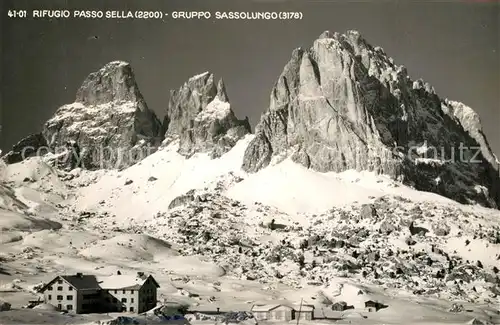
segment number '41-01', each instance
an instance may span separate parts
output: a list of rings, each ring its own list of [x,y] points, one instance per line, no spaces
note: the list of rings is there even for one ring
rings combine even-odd
[[[12,10],[8,10],[8,17],[15,18],[25,18],[27,14],[25,10],[18,10],[20,11]]]

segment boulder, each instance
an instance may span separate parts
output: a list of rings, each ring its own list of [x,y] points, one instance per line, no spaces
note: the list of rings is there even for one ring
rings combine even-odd
[[[3,311],[9,311],[11,308],[11,304],[5,301],[0,300],[0,312]]]

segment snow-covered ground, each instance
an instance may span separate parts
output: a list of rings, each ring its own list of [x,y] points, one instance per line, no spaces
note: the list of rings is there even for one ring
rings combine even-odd
[[[500,267],[500,213],[496,210],[461,205],[435,194],[419,192],[391,180],[387,177],[366,172],[317,173],[286,160],[250,175],[240,170],[244,150],[252,136],[246,136],[229,152],[216,160],[199,153],[187,160],[177,153],[175,143],[163,148],[136,165],[121,171],[61,171],[55,169],[38,157],[6,167],[0,195],[0,299],[10,302],[14,311],[0,312],[0,324],[39,323],[93,323],[112,318],[105,315],[67,316],[48,310],[20,310],[30,300],[37,299],[35,287],[50,280],[57,274],[89,273],[104,277],[115,273],[134,274],[138,271],[152,274],[160,284],[159,299],[189,304],[195,310],[220,310],[249,311],[253,303],[281,303],[297,304],[302,300],[330,314],[332,302],[343,301],[355,308],[341,316],[354,324],[465,324],[474,318],[500,323],[500,281],[494,269]],[[389,306],[375,313],[367,313],[363,303],[371,298]],[[450,312],[453,303],[463,306],[463,311]],[[328,323],[332,320],[320,320],[315,323]]]

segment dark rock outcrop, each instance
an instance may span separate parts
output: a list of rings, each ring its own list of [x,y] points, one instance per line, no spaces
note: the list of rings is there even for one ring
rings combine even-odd
[[[170,99],[164,123],[165,137],[167,141],[179,140],[179,153],[188,157],[197,152],[208,152],[212,158],[218,157],[231,149],[239,139],[250,132],[250,127],[248,119],[238,120],[232,111],[222,78],[216,85],[214,75],[208,72],[190,78],[178,91],[171,91]]]
[[[61,167],[68,168],[82,167],[86,169],[111,168],[121,168],[129,166],[141,160],[156,150],[163,138],[161,123],[153,112],[148,107],[137,86],[132,68],[127,62],[115,61],[107,64],[101,69],[87,77],[78,91],[74,103],[62,106],[55,113],[45,124],[41,135],[36,135],[36,142],[46,145],[56,157],[53,161]],[[18,147],[25,147],[22,142]],[[11,158],[11,161],[20,160]],[[17,147],[13,152],[19,151]]]
[[[345,35],[324,32],[309,50],[295,49],[271,92],[269,109],[263,114],[255,130],[256,135],[247,148],[242,167],[246,172],[255,172],[274,162],[288,157],[305,166],[320,172],[354,170],[367,170],[388,175],[420,190],[435,192],[464,203],[478,203],[492,207],[500,206],[500,180],[496,160],[482,132],[478,117],[471,109],[462,104],[440,99],[430,85],[420,80],[414,81],[410,79],[405,68],[394,64],[381,48],[371,46],[355,31],[348,31]]]
[[[79,146],[77,142],[73,140],[70,140],[65,143],[63,147],[64,152],[60,155],[56,156],[54,161],[55,165],[62,169],[71,170],[78,167],[82,167],[81,155],[81,151]]]
[[[20,162],[28,158],[35,156],[41,156],[45,154],[49,151],[47,143],[45,139],[41,133],[38,133],[27,136],[14,145],[10,152],[8,152],[2,159],[8,164],[12,164]]]
[[[173,209],[179,206],[181,206],[193,201],[196,199],[195,192],[195,190],[191,190],[186,193],[175,198],[170,202],[168,207],[169,209]]]

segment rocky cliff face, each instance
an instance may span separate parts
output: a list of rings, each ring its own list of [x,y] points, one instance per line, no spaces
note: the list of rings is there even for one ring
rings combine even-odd
[[[222,79],[215,83],[213,74],[206,72],[191,78],[177,91],[171,91],[169,104],[164,122],[164,127],[166,131],[165,137],[167,141],[179,140],[179,153],[188,157],[197,152],[208,152],[212,158],[218,157],[230,150],[241,137],[250,132],[250,127],[248,119],[238,120],[231,108]]]
[[[87,169],[104,168],[120,168],[134,164],[153,152],[161,142],[163,136],[161,123],[153,112],[149,110],[137,86],[131,66],[127,62],[117,61],[106,64],[103,68],[87,77],[78,91],[74,103],[62,106],[55,113],[45,124],[41,135],[31,136],[21,141],[17,147],[23,147],[23,143],[43,145],[56,155],[58,163],[67,168],[82,167]],[[13,154],[11,162],[19,161],[19,154]],[[21,149],[14,147],[14,153]]]
[[[421,190],[436,192],[465,203],[475,202],[494,207],[500,205],[500,182],[494,157],[481,130],[481,126],[476,114],[464,105],[440,99],[431,86],[421,80],[412,81],[403,66],[398,66],[378,47],[372,47],[355,31],[348,31],[345,35],[325,32],[315,41],[310,49],[295,49],[271,92],[269,109],[263,114],[256,128],[255,137],[247,149],[242,168],[249,172],[256,172],[271,163],[288,157],[305,166],[321,172],[334,171],[338,172],[350,169],[373,171],[386,174],[410,184]]]

